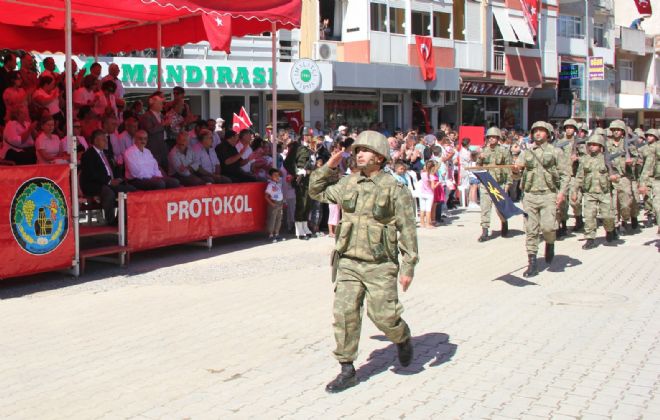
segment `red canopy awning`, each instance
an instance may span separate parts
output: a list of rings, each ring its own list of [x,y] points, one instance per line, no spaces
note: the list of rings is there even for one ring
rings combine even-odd
[[[72,0],[73,53],[88,55],[152,48],[157,45],[157,23],[162,24],[162,46],[179,45],[209,39],[202,20],[204,14],[217,17],[228,23],[217,29],[227,31],[226,36],[242,36],[270,31],[274,22],[277,29],[292,29],[300,26],[301,0],[244,0],[238,1],[216,0],[116,0],[109,1],[91,0]],[[0,45],[5,48],[56,52],[64,50],[64,10],[65,4],[63,0],[0,0]],[[95,51],[95,41],[98,47]]]

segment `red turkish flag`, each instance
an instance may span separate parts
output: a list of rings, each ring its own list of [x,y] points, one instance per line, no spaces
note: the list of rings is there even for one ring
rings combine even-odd
[[[644,15],[651,15],[652,13],[652,9],[650,0],[634,0],[639,13],[639,14]]]
[[[419,63],[423,80],[428,81],[436,79],[436,72],[433,54],[432,38],[423,36],[415,35],[416,43],[419,60]]]
[[[239,116],[249,127],[253,126],[253,123],[250,118],[244,107],[241,107],[240,113]]]
[[[236,132],[239,132],[244,129],[249,129],[250,127],[246,121],[240,116],[233,112],[232,130]]]
[[[302,126],[302,113],[299,109],[295,111],[284,111],[284,114],[287,119],[289,124],[294,131],[298,134]]]
[[[538,22],[539,4],[539,0],[520,0],[524,16],[531,30],[533,36],[537,36],[538,30]]]
[[[213,14],[202,13],[202,18],[207,37],[211,47],[214,50],[223,51],[229,54],[230,52],[232,32],[231,23],[231,17]]]

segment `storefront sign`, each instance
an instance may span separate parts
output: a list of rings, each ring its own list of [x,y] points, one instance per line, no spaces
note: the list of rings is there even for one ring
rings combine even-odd
[[[605,70],[604,61],[602,57],[589,57],[589,80],[604,80]]]
[[[579,71],[579,66],[569,63],[561,63],[561,70],[559,74],[559,80],[572,80],[580,78]]]
[[[163,59],[161,67],[161,85],[165,88],[177,86],[194,89],[249,90],[271,90],[273,73],[269,63],[256,61],[248,62],[217,60],[173,59]],[[286,62],[278,63],[278,89],[285,91],[298,90],[298,87],[312,88],[309,92],[319,89],[327,91],[332,90],[332,65],[328,63],[319,63],[309,60],[299,60],[293,63]],[[106,74],[108,65],[115,62],[120,68],[120,78],[125,88],[156,89],[158,73],[157,59],[148,58],[119,57],[98,57],[102,68],[102,74]],[[78,67],[88,69],[95,60],[91,57],[74,57]],[[58,72],[64,70],[64,55],[51,55],[55,60]],[[38,66],[48,55],[36,54]],[[297,87],[293,79],[294,68],[298,65],[297,75]]]
[[[0,167],[0,247],[3,259],[0,269],[0,278],[5,278],[72,267],[74,255],[74,241],[71,226],[70,203],[70,171],[68,165],[28,165],[30,166]]]
[[[533,92],[534,88],[530,87],[506,86],[501,84],[482,82],[473,82],[468,81],[461,83],[461,94],[468,95],[498,96],[501,97],[529,97]]]
[[[312,60],[306,59],[302,59],[294,62],[293,66],[291,68],[290,73],[291,83],[296,90],[301,93],[310,93],[319,89],[321,85],[321,73],[317,63]]]
[[[222,236],[259,231],[263,229],[265,224],[265,200],[264,195],[265,185],[261,183],[243,183],[241,184],[213,185],[167,190],[129,193],[127,202],[128,212],[127,239],[131,251],[148,249],[201,240],[211,237]]]

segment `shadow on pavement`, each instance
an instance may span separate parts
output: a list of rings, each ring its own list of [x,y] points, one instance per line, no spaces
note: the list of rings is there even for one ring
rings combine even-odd
[[[660,253],[660,239],[656,239],[654,240],[648,241],[642,244],[645,246],[655,246]]]
[[[510,229],[508,232],[507,237],[504,239],[508,239],[524,235],[524,232],[520,230],[514,229]],[[501,237],[501,229],[500,231],[496,231],[497,233],[497,235],[495,236]]]
[[[518,287],[533,286],[538,284],[521,278],[510,274],[505,274],[491,281],[502,281],[512,286]]]
[[[563,255],[555,255],[553,262],[549,265],[545,265],[545,267],[540,267],[540,272],[545,271],[556,273],[557,272],[564,272],[566,268],[574,267],[583,264],[580,260]]]
[[[425,370],[425,364],[429,367],[435,367],[447,362],[453,357],[458,346],[449,342],[449,335],[442,333],[428,333],[416,337],[412,337],[412,341],[414,349],[414,357],[412,363],[406,368],[399,366],[397,348],[396,344],[390,343],[387,347],[373,351],[369,356],[366,364],[361,365],[357,370],[357,374],[360,382],[365,382],[374,376],[384,372],[391,367],[394,373],[402,375],[412,375],[417,374]],[[377,335],[370,338],[382,341],[389,341],[384,335]]]

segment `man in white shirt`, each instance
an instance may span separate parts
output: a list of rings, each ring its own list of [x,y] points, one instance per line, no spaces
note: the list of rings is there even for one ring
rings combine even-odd
[[[239,135],[238,143],[236,144],[236,148],[239,152],[241,154],[241,158],[248,162],[241,166],[241,170],[247,173],[250,173],[253,160],[249,160],[249,158],[253,152],[252,148],[250,147],[250,143],[252,139],[252,134],[249,129],[244,129],[239,132],[238,137]]]
[[[134,137],[134,145],[127,150],[124,155],[124,160],[126,168],[126,178],[130,184],[141,190],[154,190],[179,187],[180,183],[177,179],[165,176],[161,172],[157,162],[150,150],[146,148],[148,137],[146,130],[138,130]]]

